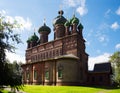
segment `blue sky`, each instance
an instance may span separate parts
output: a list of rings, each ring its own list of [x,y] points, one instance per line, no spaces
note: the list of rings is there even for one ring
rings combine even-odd
[[[83,35],[86,41],[86,51],[89,55],[89,69],[93,68],[93,64],[96,63],[102,62],[106,62],[110,59],[108,57],[116,51],[120,51],[120,0],[0,0],[0,12],[4,14],[10,20],[11,20],[15,19],[19,21],[19,23],[23,24],[23,26],[20,31],[16,31],[17,34],[18,32],[21,36],[21,40],[23,41],[23,44],[20,44],[15,47],[19,48],[16,50],[16,54],[7,53],[7,56],[11,61],[16,60],[25,62],[25,51],[27,46],[26,45],[26,41],[30,35],[31,36],[34,32],[34,27],[36,30],[36,34],[38,29],[38,28],[43,25],[43,21],[45,17],[46,20],[46,24],[50,27],[52,31],[50,35],[49,36],[49,40],[53,40],[53,27],[52,22],[54,18],[58,15],[58,10],[62,9],[64,12],[64,17],[68,18],[68,19],[72,18],[74,11],[77,18],[78,17],[83,25],[84,27],[83,31]]]

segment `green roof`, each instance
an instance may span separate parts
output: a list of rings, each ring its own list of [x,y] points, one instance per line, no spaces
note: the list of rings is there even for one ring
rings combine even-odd
[[[70,22],[67,20],[64,25],[64,26],[68,27],[66,26],[70,26]]]
[[[78,26],[79,22],[79,19],[77,17],[76,18],[74,14],[71,20],[70,18],[70,24],[72,24],[76,23]]]
[[[61,9],[59,12],[58,10],[59,17],[58,15],[55,19],[54,17],[53,23],[54,27],[56,24],[63,24],[64,25],[67,20],[66,19],[63,15],[62,17],[63,13],[63,11]]]
[[[83,29],[84,28],[82,24],[81,23],[78,25],[78,29]]]
[[[79,19],[78,18],[74,18],[72,22],[72,24],[76,23],[78,26],[79,22]]]
[[[50,33],[51,31],[51,29],[47,26],[46,26],[45,22],[44,25],[40,27],[38,31],[39,33],[43,32],[47,31],[46,32]]]
[[[40,39],[38,37],[34,32],[34,36],[33,34],[32,36],[28,38],[27,42],[29,43],[30,42],[36,42]]]

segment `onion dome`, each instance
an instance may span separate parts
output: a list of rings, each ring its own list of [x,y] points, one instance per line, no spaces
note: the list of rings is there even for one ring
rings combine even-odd
[[[40,39],[38,37],[34,32],[34,36],[33,34],[32,36],[28,38],[27,43],[34,42],[36,42]]]
[[[55,18],[54,18],[53,23],[54,27],[56,24],[63,24],[64,25],[66,21],[67,21],[65,17],[62,16],[64,12],[61,10],[59,11],[58,12],[59,15]]]
[[[29,37],[27,41],[27,43],[30,43],[31,41],[31,37]]]
[[[81,23],[78,25],[78,29],[83,29],[84,28],[82,24]]]
[[[72,24],[76,23],[78,26],[79,22],[79,19],[76,17],[75,16],[74,14],[72,19],[70,19],[70,24]]]
[[[38,31],[39,33],[46,32],[49,34],[51,31],[51,29],[47,26],[46,26],[45,22],[44,25],[40,27]]]
[[[64,26],[69,27],[70,26],[70,22],[67,20],[64,25]]]

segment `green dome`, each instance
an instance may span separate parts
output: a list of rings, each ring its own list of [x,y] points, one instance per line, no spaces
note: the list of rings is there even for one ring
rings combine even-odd
[[[78,29],[83,29],[84,28],[82,24],[81,23],[78,25]]]
[[[70,19],[70,24],[72,24],[76,23],[78,26],[79,22],[79,19],[76,17],[75,16],[74,14],[72,19]]]
[[[64,25],[65,26],[67,27],[70,26],[70,22],[67,20]]]
[[[72,22],[72,24],[76,23],[78,26],[79,22],[79,19],[78,18],[74,18]]]
[[[31,37],[29,37],[27,41],[27,43],[30,43],[31,41]]]
[[[32,36],[28,38],[27,43],[34,42],[36,42],[40,39],[38,37],[34,32],[34,36],[33,34]]]
[[[40,27],[38,31],[39,33],[43,32],[47,31],[46,32],[50,33],[51,31],[51,29],[47,26],[46,26],[45,22],[44,25]]]
[[[65,20],[67,19],[62,16],[63,15],[63,11],[61,10],[58,12],[59,16],[58,15],[55,19],[54,17],[53,23],[54,27],[56,24],[63,24],[64,25],[67,20]]]

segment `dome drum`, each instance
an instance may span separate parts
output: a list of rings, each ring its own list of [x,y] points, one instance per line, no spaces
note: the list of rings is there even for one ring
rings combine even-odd
[[[54,37],[59,38],[65,36],[65,29],[64,25],[58,25],[55,30],[56,34],[56,36]]]

